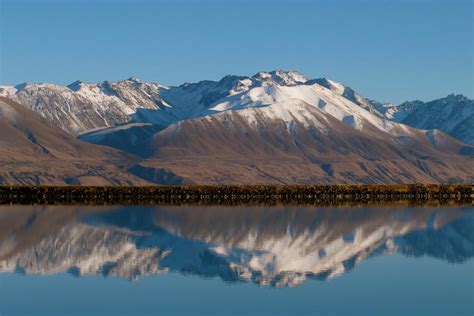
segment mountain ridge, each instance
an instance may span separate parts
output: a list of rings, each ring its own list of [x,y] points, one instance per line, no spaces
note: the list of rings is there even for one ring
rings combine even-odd
[[[113,82],[90,84],[77,81],[66,87],[49,84],[26,84],[15,87],[0,87],[0,95],[7,95],[44,117],[47,121],[86,142],[115,148],[141,158],[141,163],[128,169],[140,177],[152,182],[164,176],[177,183],[229,184],[236,183],[405,183],[474,182],[474,147],[468,144],[474,123],[473,101],[461,96],[450,96],[444,101],[434,101],[435,107],[418,102],[407,103],[399,107],[365,98],[349,87],[327,78],[311,79],[298,72],[277,70],[269,72],[260,72],[250,77],[228,75],[217,81],[206,80],[174,86],[143,82],[136,78]],[[464,135],[465,144],[436,129],[437,125],[420,123],[436,121],[432,117],[443,115],[443,103],[451,109],[448,119],[436,120],[442,128],[457,136]],[[430,120],[424,120],[422,107],[430,109]],[[422,117],[414,122],[408,122],[410,117]],[[414,128],[417,122],[427,129]],[[448,130],[446,121],[453,123]]]
[[[398,105],[380,102],[362,96],[350,87],[327,78],[311,79],[296,71],[275,70],[268,72],[260,72],[252,76],[244,76],[228,75],[217,81],[207,80],[173,86],[144,82],[135,77],[114,82],[85,83],[80,80],[66,86],[42,83],[38,84],[25,83],[17,86],[0,86],[0,95],[9,97],[31,108],[66,131],[76,135],[129,123],[150,123],[160,125],[168,125],[177,121],[205,115],[207,108],[220,99],[233,96],[253,88],[265,86],[272,82],[276,86],[290,87],[297,85],[310,86],[316,84],[323,87],[365,109],[376,117],[425,129],[439,129],[468,144],[474,144],[474,137],[469,124],[474,118],[468,116],[463,128],[469,130],[463,134],[454,127],[434,124],[429,125],[411,120],[402,120],[422,103],[415,101],[408,101]],[[464,102],[472,115],[474,101],[458,94],[459,102]],[[442,102],[449,97],[433,100],[425,103]],[[64,106],[70,113],[69,118],[64,110]]]

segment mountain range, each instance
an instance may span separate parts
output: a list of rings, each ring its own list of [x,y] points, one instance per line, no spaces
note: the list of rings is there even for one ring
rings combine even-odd
[[[116,82],[86,83],[78,81],[66,86],[51,84],[23,84],[16,86],[0,86],[0,124],[16,130],[14,134],[1,133],[0,141],[7,144],[0,153],[0,160],[8,166],[0,171],[0,183],[75,184],[107,183],[124,184],[175,184],[340,183],[472,183],[474,179],[474,101],[458,94],[429,102],[415,101],[394,105],[365,98],[351,88],[327,78],[310,79],[297,71],[261,72],[251,77],[227,76],[218,81],[203,81],[173,86],[143,82],[136,78]],[[39,123],[30,126],[29,122],[12,123],[10,108],[18,112],[22,104],[22,116]],[[31,155],[22,152],[39,152],[44,161],[54,161],[62,169],[46,168]],[[63,142],[78,144],[72,152]],[[15,144],[16,137],[23,137],[23,143]],[[59,137],[38,137],[50,133]],[[59,154],[63,147],[65,157]]]

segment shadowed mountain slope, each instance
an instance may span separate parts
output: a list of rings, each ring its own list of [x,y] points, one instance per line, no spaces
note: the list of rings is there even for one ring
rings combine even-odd
[[[0,184],[87,184],[91,185],[120,184],[146,184],[147,182],[138,178],[127,172],[127,168],[135,164],[138,160],[130,155],[111,148],[89,144],[78,140],[52,124],[34,112],[19,104],[6,98],[0,97],[0,155],[1,159]]]
[[[398,106],[392,106],[385,108],[385,114],[388,119],[422,129],[438,129],[456,138],[465,143],[474,145],[474,100],[471,100],[461,95],[450,95],[446,97],[428,102],[416,101],[406,102]]]

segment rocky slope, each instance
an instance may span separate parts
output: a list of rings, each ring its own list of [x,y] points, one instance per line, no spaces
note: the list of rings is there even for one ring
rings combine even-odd
[[[474,145],[474,100],[471,100],[461,95],[450,95],[446,97],[428,102],[416,101],[406,102],[398,106],[391,106],[385,107],[385,115],[388,119],[422,129],[438,129],[467,144]]]
[[[139,110],[152,110],[160,113],[160,108],[167,107],[162,104],[157,91],[161,86],[157,84],[143,83],[135,78],[131,78],[127,80],[112,83],[107,81],[97,84],[90,84],[77,81],[66,87],[53,84],[22,84],[14,87],[0,86],[0,96],[8,97],[30,108],[48,120],[71,134],[77,134],[85,131],[124,124],[132,120],[131,116],[139,114]]]
[[[149,183],[137,177],[126,170],[139,162],[135,157],[108,147],[97,146],[80,141],[73,137],[27,108],[8,99],[0,97],[0,155],[1,159],[0,178],[0,184],[101,184],[144,184]]]

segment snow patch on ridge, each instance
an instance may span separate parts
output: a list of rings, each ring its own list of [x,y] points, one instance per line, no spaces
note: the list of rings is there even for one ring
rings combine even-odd
[[[287,129],[291,130],[295,125],[291,122],[301,122],[309,126],[315,112],[307,106],[303,109],[295,108],[296,100],[306,103],[316,110],[321,111],[358,130],[371,131],[371,135],[378,136],[377,130],[389,133],[394,136],[411,136],[413,129],[405,125],[389,121],[378,112],[381,103],[366,100],[350,88],[330,79],[322,78],[311,80],[299,72],[277,70],[269,72],[261,72],[251,77],[226,76],[219,81],[201,81],[197,83],[190,83],[175,87],[143,82],[136,78],[115,82],[105,82],[93,84],[77,81],[66,87],[48,84],[28,84],[19,91],[14,87],[0,86],[0,95],[9,96],[39,113],[62,128],[75,134],[83,134],[94,130],[117,126],[132,122],[152,123],[162,126],[168,126],[180,121],[211,116],[230,111],[237,111],[253,124],[259,111],[268,119],[280,119],[287,123]],[[278,104],[267,109],[268,105],[286,103],[285,108]],[[250,108],[254,110],[242,111]],[[388,116],[391,110],[387,109]]]
[[[247,108],[257,108],[261,109],[271,104],[288,102],[294,100],[300,100],[332,116],[351,127],[360,130],[364,129],[370,125],[380,130],[391,133],[405,133],[409,132],[409,128],[391,122],[378,117],[344,97],[317,83],[301,85],[296,85],[284,86],[272,83],[254,87],[243,93],[233,95],[219,100],[213,104],[205,111],[203,115],[210,115],[231,110],[241,110]],[[337,83],[331,81],[331,84],[337,85]],[[348,118],[351,118],[351,122],[347,122]],[[344,86],[338,86],[342,89]]]
[[[232,113],[234,113],[245,119],[250,126],[256,127],[263,122],[273,122],[281,120],[286,124],[288,132],[291,133],[292,128],[298,123],[302,124],[305,127],[314,127],[326,134],[328,130],[327,125],[329,124],[323,114],[317,109],[308,104],[303,101],[296,99],[254,107],[249,107],[232,110]],[[220,120],[227,116],[228,112],[224,111],[219,113],[205,116],[204,118],[210,121],[215,118]]]
[[[0,96],[6,97],[10,97],[16,93],[17,91],[17,89],[15,87],[11,86],[0,86]]]

